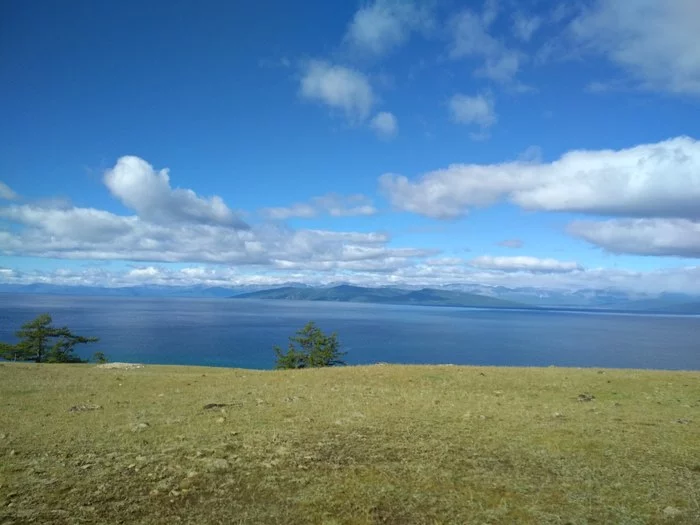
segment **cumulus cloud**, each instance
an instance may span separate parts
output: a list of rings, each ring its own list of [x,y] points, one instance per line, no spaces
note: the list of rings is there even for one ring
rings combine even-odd
[[[506,199],[526,209],[537,210],[577,212],[591,214],[636,217],[669,217],[695,219],[700,217],[700,142],[688,137],[680,137],[653,144],[646,144],[622,150],[571,151],[552,163],[518,161],[492,165],[456,164],[444,169],[427,173],[414,182],[398,174],[385,174],[380,177],[380,186],[395,208],[441,219],[456,218],[468,212],[469,208],[484,206]]]
[[[0,251],[6,255],[28,255],[42,257],[78,259],[119,259],[137,261],[170,261],[250,262],[265,259],[256,238],[251,231],[222,226],[192,223],[162,224],[149,222],[136,216],[120,216],[106,211],[75,207],[63,209],[24,205],[0,209],[0,216],[18,225],[18,231],[0,231]]]
[[[429,6],[406,0],[375,0],[360,8],[355,14],[349,26],[344,40],[353,49],[365,54],[379,56],[385,55],[405,43],[413,31],[425,31],[431,28],[434,23]]]
[[[352,260],[391,257],[396,255],[397,249],[388,248],[389,237],[383,233],[338,232],[319,230],[295,230],[275,225],[262,225],[246,230],[217,225],[191,224],[164,225],[148,222],[138,217],[123,217],[103,211],[81,208],[45,209],[25,205],[0,209],[0,216],[20,226],[19,231],[0,231],[0,252],[9,255],[73,259],[120,260],[151,262],[199,262],[250,265],[272,265],[277,260],[307,261],[316,260]],[[419,255],[402,253],[401,257]]]
[[[378,212],[369,198],[360,194],[344,196],[333,193],[330,193],[323,196],[313,198],[309,203],[295,203],[288,207],[280,207],[266,208],[261,211],[262,215],[269,219],[276,220],[285,220],[291,218],[312,218],[324,214],[334,217],[359,216],[367,216],[374,215]]]
[[[359,71],[346,67],[332,64],[326,61],[318,60],[313,60],[305,63],[301,80],[300,93],[305,98],[323,103],[333,109],[342,111],[350,122],[355,123],[365,121],[369,115],[375,99],[372,87],[367,77]]]
[[[104,182],[112,194],[122,201],[124,205],[136,212],[143,219],[157,223],[186,222],[195,222],[203,224],[214,224],[233,225],[240,228],[248,227],[226,205],[220,197],[216,196],[207,199],[200,197],[190,189],[171,188],[168,168],[157,171],[146,161],[136,156],[125,156],[118,159],[117,164],[105,173]]]
[[[517,74],[524,59],[523,54],[506,46],[504,42],[494,37],[489,33],[490,27],[497,17],[497,3],[487,1],[481,14],[469,9],[465,9],[451,18],[449,25],[451,36],[449,54],[452,59],[470,58],[479,60],[480,66],[476,69],[475,74],[497,82],[508,83],[512,81]]]
[[[52,239],[67,237],[75,237],[87,242],[98,242],[106,238],[111,239],[131,232],[138,219],[134,217],[126,217],[118,216],[106,211],[89,208],[61,208],[48,206],[26,205],[14,205],[0,209],[0,216],[10,221],[27,227],[31,231],[41,231]]]
[[[480,126],[483,131],[494,125],[497,121],[497,116],[495,112],[495,104],[492,96],[488,94],[479,94],[472,96],[461,94],[455,94],[449,101],[448,106],[451,119],[455,122],[463,124],[471,124]]]
[[[646,0],[625,1],[611,0],[596,0],[572,21],[570,30],[576,44],[603,55],[626,71],[645,88],[684,94],[700,95],[700,47],[697,42],[700,31],[700,3],[695,0],[676,0],[668,1]]]
[[[370,126],[377,134],[380,138],[389,139],[395,137],[398,132],[398,123],[396,118],[392,113],[386,112],[379,112],[370,122]]]
[[[541,272],[569,272],[583,269],[578,263],[571,261],[561,261],[550,258],[539,258],[527,256],[501,257],[497,257],[486,255],[474,258],[469,262],[471,266],[479,268],[514,272],[518,271]]]
[[[571,224],[568,229],[571,234],[594,244],[612,253],[621,253],[643,255],[661,255],[694,258],[700,258],[700,222],[681,219],[654,219],[618,219],[603,221],[577,221]]]
[[[338,232],[322,230],[294,230],[279,224],[259,224],[252,228],[242,223],[218,197],[203,199],[188,189],[171,189],[167,171],[156,172],[146,161],[133,157],[121,157],[114,168],[106,172],[104,182],[111,192],[137,213],[125,216],[98,209],[72,206],[66,203],[47,201],[36,204],[14,204],[0,207],[0,218],[10,225],[0,231],[0,255],[31,256],[60,259],[121,260],[153,263],[183,262],[228,264],[246,266],[274,267],[279,264],[353,263],[359,266],[366,260],[373,264],[429,256],[434,252],[389,247],[390,237],[383,232]],[[344,196],[330,194],[311,200],[312,212],[337,216],[374,214],[376,210],[369,199],[361,195]],[[277,214],[310,214],[300,205],[302,210],[286,210]],[[149,266],[133,274],[149,277]]]
[[[523,247],[524,245],[523,241],[519,239],[505,239],[507,240],[500,241],[497,246],[505,247],[513,249],[519,249]]]
[[[0,199],[7,200],[14,200],[18,198],[18,196],[9,186],[4,183],[0,181]]]

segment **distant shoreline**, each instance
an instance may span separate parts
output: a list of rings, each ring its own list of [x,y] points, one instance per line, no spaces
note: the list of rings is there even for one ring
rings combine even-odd
[[[428,308],[449,308],[473,310],[528,312],[600,314],[643,316],[686,317],[700,317],[700,311],[682,312],[659,310],[628,310],[617,308],[604,308],[565,306],[534,306],[530,305],[512,306],[466,306],[443,304],[422,304],[378,302],[320,299],[257,298],[238,295],[219,297],[171,295],[167,296],[149,295],[110,295],[74,293],[40,293],[30,292],[0,291],[0,296],[19,296],[88,298],[120,300],[190,300],[209,301],[248,300],[257,302],[270,301],[277,303],[291,302],[349,304],[356,305],[417,307]]]

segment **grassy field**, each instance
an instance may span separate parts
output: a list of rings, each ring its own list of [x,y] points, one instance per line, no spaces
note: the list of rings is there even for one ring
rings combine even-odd
[[[289,524],[407,524],[518,523],[555,524],[700,523],[700,373],[547,368],[543,369],[436,366],[380,366],[292,371],[260,371],[187,367],[150,366],[135,370],[103,370],[91,365],[40,365],[0,363],[0,523]]]

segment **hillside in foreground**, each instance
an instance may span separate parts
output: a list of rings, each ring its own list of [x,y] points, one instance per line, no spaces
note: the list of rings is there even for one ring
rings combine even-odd
[[[108,370],[89,365],[42,365],[0,363],[0,523],[252,523],[398,524],[509,523],[700,523],[700,372],[421,366],[379,366],[291,371],[262,371],[164,366],[127,370]]]

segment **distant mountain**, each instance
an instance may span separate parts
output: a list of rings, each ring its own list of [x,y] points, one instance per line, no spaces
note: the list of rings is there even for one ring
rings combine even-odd
[[[522,303],[532,306],[547,308],[595,309],[637,311],[661,311],[686,304],[700,303],[700,296],[676,293],[663,293],[659,294],[637,293],[616,289],[599,289],[555,290],[531,287],[508,288],[501,286],[476,285],[468,284],[449,284],[438,288],[443,290],[464,291]]]
[[[474,284],[448,284],[431,288],[412,286],[361,287],[342,283],[332,283],[317,287],[295,282],[288,282],[271,289],[269,285],[213,286],[196,285],[181,286],[148,285],[120,287],[70,286],[39,283],[22,285],[0,283],[0,293],[88,296],[119,297],[164,297],[227,298],[234,296],[257,298],[309,300],[314,301],[347,301],[371,303],[453,306],[547,308],[689,314],[700,314],[700,296],[675,293],[652,294],[631,292],[615,289],[554,290],[531,287],[510,288],[506,287]]]
[[[678,314],[695,314],[700,315],[700,300],[699,302],[685,303],[677,304],[660,309],[661,313]]]
[[[286,287],[240,294],[232,298],[237,299],[264,299],[351,302],[402,305],[471,307],[515,308],[525,306],[521,303],[486,296],[462,292],[425,288],[417,290],[406,290],[394,288],[369,288],[346,285],[340,285],[330,288],[308,288]]]

